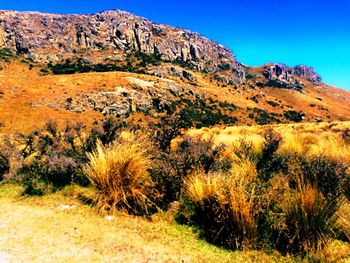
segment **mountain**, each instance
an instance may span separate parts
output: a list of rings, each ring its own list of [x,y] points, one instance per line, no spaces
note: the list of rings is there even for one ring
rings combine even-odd
[[[17,130],[27,125],[29,129],[50,117],[60,120],[73,119],[81,119],[87,121],[98,119],[103,115],[112,115],[126,119],[152,120],[184,111],[194,120],[195,126],[199,127],[217,124],[261,124],[309,121],[329,121],[350,119],[350,93],[322,83],[322,79],[312,68],[302,65],[292,67],[282,64],[272,63],[258,67],[250,67],[237,61],[234,54],[227,48],[196,33],[166,25],[156,24],[148,20],[119,10],[87,15],[63,15],[32,12],[0,11],[0,86],[2,93],[0,97],[0,120],[4,129]],[[32,122],[27,122],[32,116],[36,116]],[[9,121],[15,116],[18,121]]]
[[[219,44],[190,31],[153,23],[147,19],[135,16],[129,13],[117,10],[103,12],[91,15],[56,15],[31,12],[0,12],[0,48],[7,48],[14,52],[37,62],[56,62],[71,56],[79,56],[89,60],[102,62],[109,59],[125,59],[126,52],[140,52],[148,54],[160,54],[162,59],[170,61],[183,61],[195,69],[216,72],[221,65],[229,65],[233,71],[233,75],[238,82],[244,74],[241,64],[237,62],[233,54],[230,50]]]

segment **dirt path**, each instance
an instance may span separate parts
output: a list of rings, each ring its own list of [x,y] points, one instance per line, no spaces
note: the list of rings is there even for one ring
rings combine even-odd
[[[263,253],[253,252],[229,252],[216,248],[197,238],[189,229],[161,219],[155,219],[151,222],[144,219],[121,214],[116,215],[112,218],[99,216],[92,209],[73,200],[61,196],[27,199],[29,198],[4,198],[0,196],[0,262],[119,262],[246,262],[269,262],[273,259]]]

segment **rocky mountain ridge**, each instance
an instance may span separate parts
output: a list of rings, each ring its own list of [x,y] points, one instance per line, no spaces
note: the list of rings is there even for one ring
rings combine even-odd
[[[197,70],[215,74],[216,79],[226,84],[239,84],[246,83],[247,66],[243,65],[236,60],[235,56],[229,49],[218,43],[193,32],[161,24],[156,24],[144,18],[119,10],[87,15],[66,15],[31,12],[0,11],[0,49],[8,49],[15,53],[35,62],[54,63],[73,57],[83,58],[92,63],[102,63],[110,61],[123,61],[131,51],[160,56],[163,61],[176,62],[181,65]],[[276,87],[300,89],[305,85],[298,77],[317,85],[321,83],[321,79],[313,69],[302,65],[292,68],[286,66],[282,64],[270,64],[264,66],[264,75],[267,80],[265,84]],[[187,77],[187,73],[171,68],[169,74]],[[164,68],[150,70],[156,75],[163,75]]]
[[[0,48],[6,48],[18,54],[38,62],[56,62],[72,56],[81,56],[89,60],[101,62],[109,59],[114,60],[122,60],[127,52],[142,52],[148,54],[160,54],[163,60],[170,61],[180,61],[186,63],[194,69],[216,72],[221,65],[229,65],[237,83],[244,79],[244,71],[242,65],[238,63],[230,50],[219,44],[190,31],[154,23],[144,18],[135,16],[123,11],[117,10],[115,11],[107,11],[91,15],[67,15],[47,14],[32,12],[0,11]]]
[[[322,84],[322,80],[320,76],[311,68],[303,65],[299,65],[294,67],[289,67],[286,65],[273,63],[275,64],[269,64],[264,66],[264,71],[263,73],[268,81],[266,85],[281,88],[288,88],[293,89],[300,90],[306,85],[296,78],[299,77],[311,82],[316,85]]]

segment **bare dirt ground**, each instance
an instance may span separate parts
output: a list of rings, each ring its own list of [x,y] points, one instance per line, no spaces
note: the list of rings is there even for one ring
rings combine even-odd
[[[198,239],[191,229],[180,226],[161,216],[156,217],[151,220],[120,214],[109,217],[100,216],[91,208],[78,202],[71,198],[58,194],[45,197],[30,198],[17,196],[18,187],[2,187],[0,189],[0,262],[272,262],[280,261],[278,256],[269,256],[260,252],[229,252],[210,245]]]

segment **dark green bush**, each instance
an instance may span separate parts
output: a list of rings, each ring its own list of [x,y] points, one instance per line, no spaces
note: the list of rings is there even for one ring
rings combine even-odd
[[[274,107],[276,107],[280,106],[280,104],[274,101],[267,101],[268,104]]]
[[[218,65],[219,70],[223,71],[227,71],[231,69],[231,65],[226,63],[222,63]]]
[[[261,178],[266,181],[270,179],[273,175],[279,172],[288,172],[288,160],[286,156],[276,154],[277,151],[282,142],[282,138],[280,134],[277,133],[271,129],[266,130],[264,135],[265,141],[261,154],[258,158],[257,166],[257,170]]]
[[[340,161],[321,156],[314,157],[300,157],[300,167],[305,179],[312,185],[317,185],[318,188],[327,199],[333,200],[337,200],[341,195],[348,194],[347,192],[349,188],[348,184],[350,175],[348,172],[348,166]]]
[[[222,153],[225,148],[224,145],[215,146],[212,139],[206,140],[199,137],[197,138],[193,138],[186,136],[177,146],[175,150],[168,152],[161,153],[155,160],[155,166],[151,172],[152,178],[156,185],[158,191],[163,194],[163,199],[162,201],[166,207],[171,202],[179,199],[182,192],[183,181],[188,175],[195,171],[202,170],[206,173],[213,171],[226,171],[230,169],[231,165],[231,160],[222,157]]]
[[[1,152],[0,155],[0,180],[1,182],[4,178],[4,175],[8,173],[10,170],[10,162],[9,158],[6,154]]]
[[[247,80],[254,79],[255,79],[255,75],[251,74],[246,74],[246,78]]]
[[[29,165],[26,165],[18,172],[23,175],[23,181],[25,189],[24,193],[30,195],[42,195],[48,192],[55,191],[73,183],[76,183],[82,185],[88,185],[88,180],[84,178],[83,173],[79,169],[79,165],[73,158],[65,156],[53,155],[46,155],[35,161]]]
[[[343,132],[342,130],[341,136],[345,143],[350,144],[350,128],[346,128]]]
[[[2,142],[0,144],[0,181],[6,180],[7,181],[14,181],[17,179],[15,178],[16,170],[21,167],[20,166],[21,153],[14,141],[10,136],[6,136],[1,138]]]
[[[10,50],[6,48],[2,49],[0,49],[0,61],[9,62],[11,58],[12,59],[13,59],[17,57],[16,54],[15,54]]]
[[[74,138],[80,138],[83,126],[80,123],[67,125],[63,133],[58,130],[58,126],[55,122],[49,121],[43,130],[35,132],[25,137],[25,147],[23,151],[23,166],[19,169],[18,174],[23,179],[23,183],[25,187],[25,194],[37,194],[41,195],[48,192],[55,191],[73,183],[85,186],[89,183],[87,178],[82,174],[82,166],[88,160],[83,146],[76,146],[74,142]],[[27,158],[32,159],[34,154],[34,160],[27,161]]]
[[[258,108],[253,108],[252,111],[253,112],[249,114],[249,118],[254,119],[257,124],[260,125],[265,125],[273,123],[280,123],[281,121],[277,118],[277,114],[273,113],[270,113],[262,109]]]
[[[289,110],[291,111],[286,111],[284,114],[285,118],[291,121],[298,122],[300,122],[304,119],[302,118],[306,115],[304,113],[295,111],[293,110]]]

